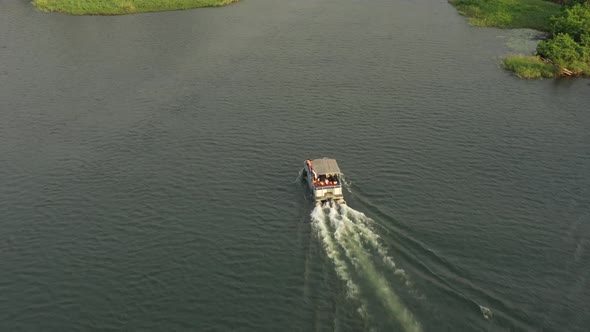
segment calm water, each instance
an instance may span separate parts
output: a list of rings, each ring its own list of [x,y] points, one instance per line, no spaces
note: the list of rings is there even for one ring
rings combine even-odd
[[[246,0],[230,7],[118,17],[75,17],[37,12],[24,0],[2,0],[0,10],[0,331],[69,331],[92,330],[158,331],[321,331],[420,331],[586,331],[590,323],[590,90],[589,80],[520,81],[498,67],[499,58],[519,45],[527,47],[513,32],[470,27],[444,0],[390,1]],[[336,233],[327,210],[311,216],[312,208],[297,177],[304,158],[336,157],[349,182],[346,196],[356,233]],[[343,263],[351,283],[344,278],[337,262]],[[327,225],[325,238],[318,228]]]

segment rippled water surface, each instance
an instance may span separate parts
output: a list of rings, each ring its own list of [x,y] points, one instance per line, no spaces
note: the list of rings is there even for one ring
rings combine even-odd
[[[500,57],[530,43],[510,32],[470,27],[446,1],[246,0],[229,7],[114,17],[76,17],[36,12],[26,0],[4,0],[0,6],[0,314],[0,331],[68,331],[91,330],[161,331],[242,330],[246,331],[319,330],[358,331],[586,331],[590,320],[590,88],[588,80],[520,81],[498,67]],[[346,175],[348,208],[314,208],[297,176],[305,158],[335,157]]]

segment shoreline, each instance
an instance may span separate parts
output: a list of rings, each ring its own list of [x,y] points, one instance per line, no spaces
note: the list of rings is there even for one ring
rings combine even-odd
[[[502,67],[515,73],[516,77],[529,79],[551,77],[590,77],[590,32],[587,27],[590,26],[590,3],[582,0],[563,1],[553,0],[448,0],[450,4],[454,6],[461,15],[468,17],[468,21],[471,25],[486,27],[496,27],[505,29],[528,28],[548,33],[547,37],[537,43],[535,51],[528,54],[516,54],[505,56],[502,60]]]
[[[94,15],[98,16],[103,15],[123,15],[143,13],[183,10],[206,7],[217,7],[229,5],[237,2],[240,0],[171,0],[167,1],[153,0],[114,0],[98,2],[79,0],[33,0],[32,5],[37,9],[44,12],[54,12],[72,15]]]
[[[454,6],[460,15],[467,17],[468,22],[472,25],[482,27],[497,27],[503,29],[512,29],[525,28],[548,32],[550,31],[550,17],[558,14],[562,6],[549,0],[496,0],[492,1],[478,0],[448,0],[449,3]]]

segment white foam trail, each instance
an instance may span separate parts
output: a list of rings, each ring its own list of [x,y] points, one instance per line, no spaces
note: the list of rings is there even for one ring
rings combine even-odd
[[[407,282],[405,271],[396,267],[396,265],[392,258],[388,255],[387,250],[379,243],[380,237],[372,230],[371,226],[375,222],[363,213],[355,210],[345,205],[340,205],[340,214],[342,217],[343,221],[353,225],[357,231],[361,233],[366,241],[376,250],[384,264],[392,269],[396,275],[400,276]]]
[[[321,207],[315,207],[311,215],[312,221],[312,225],[316,230],[323,241],[325,250],[328,257],[333,261],[337,275],[347,284],[348,294],[349,297],[356,297],[358,294],[358,286],[353,281],[348,270],[346,263],[342,258],[338,248],[327,226],[325,213]]]
[[[479,305],[480,311],[481,311],[484,318],[488,320],[489,320],[493,317],[493,313],[491,309],[487,307]]]
[[[392,315],[401,325],[404,331],[413,332],[421,332],[421,326],[416,320],[413,315],[402,303],[397,295],[391,288],[386,278],[378,271],[365,251],[358,243],[354,235],[350,233],[350,230],[344,230],[337,238],[346,249],[347,254],[354,258],[355,265],[366,279],[373,287],[373,290],[379,299]]]
[[[400,324],[405,331],[412,332],[418,332],[422,330],[421,325],[414,317],[412,313],[406,308],[391,288],[386,278],[378,270],[368,252],[363,248],[363,243],[370,245],[378,254],[380,259],[393,270],[395,274],[403,273],[402,269],[397,269],[394,261],[388,255],[386,250],[379,242],[379,237],[369,226],[373,221],[362,213],[343,205],[331,209],[327,204],[322,207],[316,207],[312,213],[312,218],[321,230],[322,236],[328,256],[333,260],[339,274],[343,280],[349,281],[354,285],[358,295],[358,287],[350,278],[349,268],[354,269],[355,273],[369,284],[372,291],[390,313]],[[332,252],[345,253],[345,258],[336,256]],[[342,265],[346,268],[345,275],[338,271]],[[329,225],[334,230],[332,235]],[[351,263],[346,265],[345,260]]]

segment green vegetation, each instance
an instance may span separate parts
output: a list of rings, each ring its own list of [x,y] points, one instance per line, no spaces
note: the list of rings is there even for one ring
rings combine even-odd
[[[554,77],[559,69],[551,64],[543,61],[540,57],[536,56],[512,55],[503,59],[503,67],[508,70],[515,72],[518,77],[527,79],[547,77]]]
[[[469,22],[474,25],[479,26],[485,26],[505,28],[529,28],[544,31],[548,31],[549,18],[560,11],[560,5],[552,2],[541,0],[449,0],[458,10],[460,14],[469,17]]]
[[[537,45],[537,56],[510,56],[503,59],[503,67],[515,72],[518,77],[525,78],[535,78],[557,76],[590,76],[590,0],[551,0],[554,2],[539,0],[448,0],[456,6],[461,14],[469,17],[469,23],[479,26],[493,26],[503,28],[530,28],[548,32],[550,39],[542,41]]]
[[[552,35],[551,39],[539,43],[537,47],[537,53],[544,58],[550,59],[553,63],[561,68],[561,75],[590,76],[590,3],[578,1],[571,1],[565,4],[563,10],[557,15],[551,18],[550,29]]]
[[[537,52],[544,57],[552,60],[555,64],[572,72],[572,74],[590,74],[590,47],[576,42],[569,34],[559,33],[550,40],[539,43],[537,48]]]
[[[61,12],[76,15],[113,15],[160,11],[178,10],[202,7],[223,6],[239,0],[33,0],[32,4],[41,10],[51,12]]]

